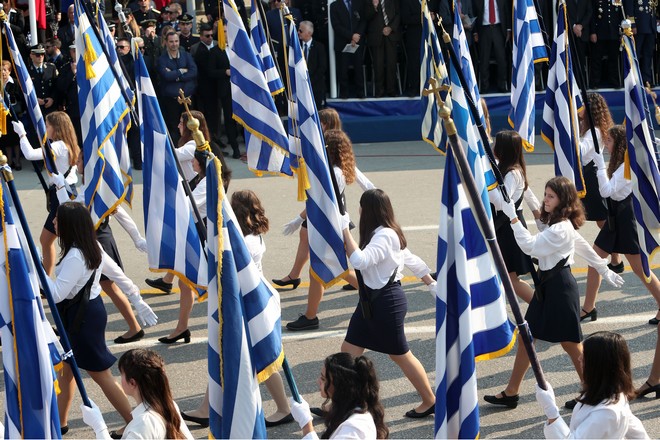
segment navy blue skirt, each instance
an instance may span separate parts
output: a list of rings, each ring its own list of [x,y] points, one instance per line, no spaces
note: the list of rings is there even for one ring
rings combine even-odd
[[[350,321],[345,339],[348,343],[374,351],[392,355],[401,355],[408,352],[409,348],[404,331],[404,322],[407,311],[407,299],[399,281],[395,281],[378,290],[374,291],[371,302],[372,317],[368,319],[364,318],[359,302]]]
[[[585,210],[586,219],[590,221],[602,221],[606,220],[608,213],[607,206],[605,200],[600,194],[597,176],[597,169],[594,163],[592,162],[583,167],[583,175],[585,183],[586,193],[585,197],[581,199],[581,201]]]
[[[57,214],[57,210],[60,204],[57,195],[57,191],[55,185],[50,185],[48,192],[48,209],[49,213],[47,218],[44,224],[43,228],[48,231],[55,235],[56,235],[54,224],[54,220]]]
[[[640,249],[633,208],[632,194],[623,200],[618,202],[612,200],[611,205],[614,211],[608,218],[595,240],[594,244],[609,254],[614,253],[636,255],[640,253]]]

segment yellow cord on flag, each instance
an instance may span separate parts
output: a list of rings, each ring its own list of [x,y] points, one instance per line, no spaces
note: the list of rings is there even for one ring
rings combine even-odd
[[[90,79],[96,76],[92,65],[98,58],[92,44],[89,34],[85,34],[85,40],[84,38],[85,46],[85,51],[83,55],[83,59],[85,64],[85,69],[86,79]]]
[[[298,201],[306,201],[307,199],[306,190],[310,189],[311,187],[307,172],[306,166],[304,158],[300,157],[298,161],[298,168],[296,171],[298,178]]]
[[[624,155],[624,176],[627,180],[631,180],[631,171],[630,160],[627,148]]]
[[[9,109],[5,108],[4,104],[0,103],[0,132],[3,136],[7,134],[7,116],[9,113]],[[0,96],[4,96],[5,88],[4,83],[0,82]],[[0,59],[3,59],[2,46],[1,31],[0,34]],[[10,102],[7,102],[7,105],[11,105]]]
[[[219,17],[217,29],[218,35],[218,45],[221,50],[225,50],[226,46],[226,36],[224,27],[224,23],[223,19],[225,14],[221,14],[224,16],[220,17]],[[220,1],[221,0],[218,0],[218,11],[224,11],[221,6]]]

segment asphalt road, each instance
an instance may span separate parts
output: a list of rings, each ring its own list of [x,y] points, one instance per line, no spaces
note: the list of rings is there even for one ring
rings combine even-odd
[[[403,225],[411,250],[420,256],[434,269],[436,261],[437,231],[444,157],[423,142],[355,145],[358,167],[375,183],[391,196],[399,222]],[[111,341],[126,330],[126,326],[109,299],[105,298],[109,317],[107,336],[109,348],[118,356],[131,347],[148,347],[158,351],[165,359],[173,394],[182,411],[194,409],[203,396],[206,385],[206,303],[195,304],[190,326],[193,338],[190,344],[178,343],[167,347],[157,342],[157,338],[167,335],[174,326],[178,311],[178,294],[160,295],[147,289],[144,279],[153,276],[148,269],[145,256],[134,249],[130,237],[113,221],[113,229],[120,248],[127,275],[143,288],[146,300],[159,316],[159,325],[146,330],[147,336],[138,343],[117,346]],[[648,377],[656,339],[656,329],[646,323],[654,315],[657,306],[642,284],[629,269],[623,276],[626,282],[622,290],[603,285],[598,302],[599,319],[582,325],[585,336],[600,329],[621,332],[627,339],[633,354],[634,382],[639,387]],[[316,382],[324,357],[339,350],[348,322],[357,302],[355,292],[345,292],[338,286],[328,289],[320,310],[321,327],[316,331],[293,333],[283,330],[285,353],[293,369],[298,388],[313,407],[322,403]],[[255,178],[238,160],[227,159],[235,174],[229,191],[250,188],[261,197],[271,224],[271,230],[265,237],[268,249],[263,262],[266,278],[280,278],[286,275],[294,258],[298,236],[284,237],[280,227],[303,209],[303,204],[296,201],[296,180],[276,177]],[[381,397],[386,410],[386,419],[392,438],[427,438],[433,436],[433,417],[413,421],[402,416],[407,411],[418,404],[418,396],[395,364],[382,354],[367,353],[376,363],[381,383]],[[520,404],[517,409],[509,410],[485,404],[480,405],[481,437],[542,438],[543,415],[534,398],[534,379],[529,372],[522,387]],[[434,334],[435,330],[433,301],[423,285],[408,273],[404,285],[409,304],[406,327],[411,348],[426,369],[432,384],[435,378]],[[545,375],[554,387],[559,404],[574,397],[579,388],[577,376],[569,359],[558,345],[539,342],[536,347]],[[33,172],[26,165],[15,176],[33,236],[38,237],[45,215],[45,199]],[[512,353],[501,358],[477,364],[479,396],[501,392],[507,381],[514,358]],[[545,181],[553,175],[551,151],[539,140],[537,151],[526,155],[530,185],[540,198]],[[294,291],[281,291],[282,324],[295,319],[305,309],[308,277],[303,275],[303,284]],[[632,402],[633,412],[641,419],[652,439],[660,436],[656,402],[650,398]],[[84,374],[88,393],[101,408],[111,429],[119,428],[123,423],[94,383]],[[77,396],[71,411],[67,438],[86,438],[94,433],[83,424],[78,406],[81,402]],[[141,174],[136,172],[136,187],[132,215],[143,230]],[[269,436],[279,438],[299,438],[301,434],[295,423],[269,429]],[[347,189],[349,213],[357,220],[360,191],[356,184]],[[585,263],[578,259],[573,269],[583,293],[586,280]],[[580,230],[587,240],[592,242],[597,231],[595,224],[588,224]],[[266,415],[274,411],[274,404],[265,389],[262,394]],[[207,438],[208,429],[195,428],[191,431],[196,437]],[[562,414],[568,422],[571,413],[562,409]]]

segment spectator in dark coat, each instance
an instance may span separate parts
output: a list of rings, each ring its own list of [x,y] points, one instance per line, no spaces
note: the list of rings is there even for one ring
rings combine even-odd
[[[363,83],[364,79],[363,70],[366,26],[367,22],[364,15],[365,5],[364,0],[336,0],[330,7],[330,13],[331,21],[334,32],[334,47],[337,66],[336,70],[340,96],[343,100],[350,97],[349,83],[349,67],[353,66],[354,74],[352,84],[356,90],[356,94],[360,99],[365,96]],[[354,49],[357,45],[357,49],[354,53],[344,52],[344,48],[350,44]]]
[[[328,62],[326,49],[322,43],[313,39],[314,31],[314,26],[312,22],[308,21],[302,21],[299,26],[298,33],[304,55],[306,60],[315,101],[317,109],[321,109],[325,100],[325,90],[327,66]]]

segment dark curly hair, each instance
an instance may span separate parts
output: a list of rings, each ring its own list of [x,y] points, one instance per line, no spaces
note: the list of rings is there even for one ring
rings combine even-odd
[[[558,197],[559,203],[553,212],[549,213],[543,209],[540,218],[541,222],[550,225],[566,220],[570,221],[576,230],[585,223],[585,215],[583,206],[578,196],[574,184],[567,178],[563,176],[558,176],[551,179],[546,183],[545,188],[553,191]]]
[[[343,130],[332,129],[328,130],[324,133],[328,157],[332,165],[336,166],[342,170],[347,185],[351,184],[356,180],[355,163],[355,158],[351,141]]]
[[[328,397],[322,407],[327,408],[328,401],[332,403],[327,410],[325,421],[326,429],[320,438],[329,438],[343,422],[356,412],[369,412],[372,416],[377,430],[377,439],[388,438],[389,431],[384,421],[384,409],[379,398],[379,383],[374,365],[370,359],[364,356],[355,357],[351,354],[342,352],[328,356],[324,362],[325,371],[324,392]]]
[[[598,93],[588,93],[588,101],[595,127],[598,128],[603,136],[610,128],[614,123],[608,106],[603,96]],[[580,119],[580,136],[583,136],[591,128],[588,116],[585,110]]]
[[[623,125],[614,125],[608,130],[607,134],[611,137],[613,146],[607,170],[608,176],[611,178],[614,173],[624,161],[626,150],[627,152],[627,139],[626,130]]]
[[[258,235],[266,233],[269,229],[269,221],[265,214],[265,211],[258,196],[252,190],[242,190],[233,193],[231,199],[231,206],[236,216],[237,220],[244,235]]]

